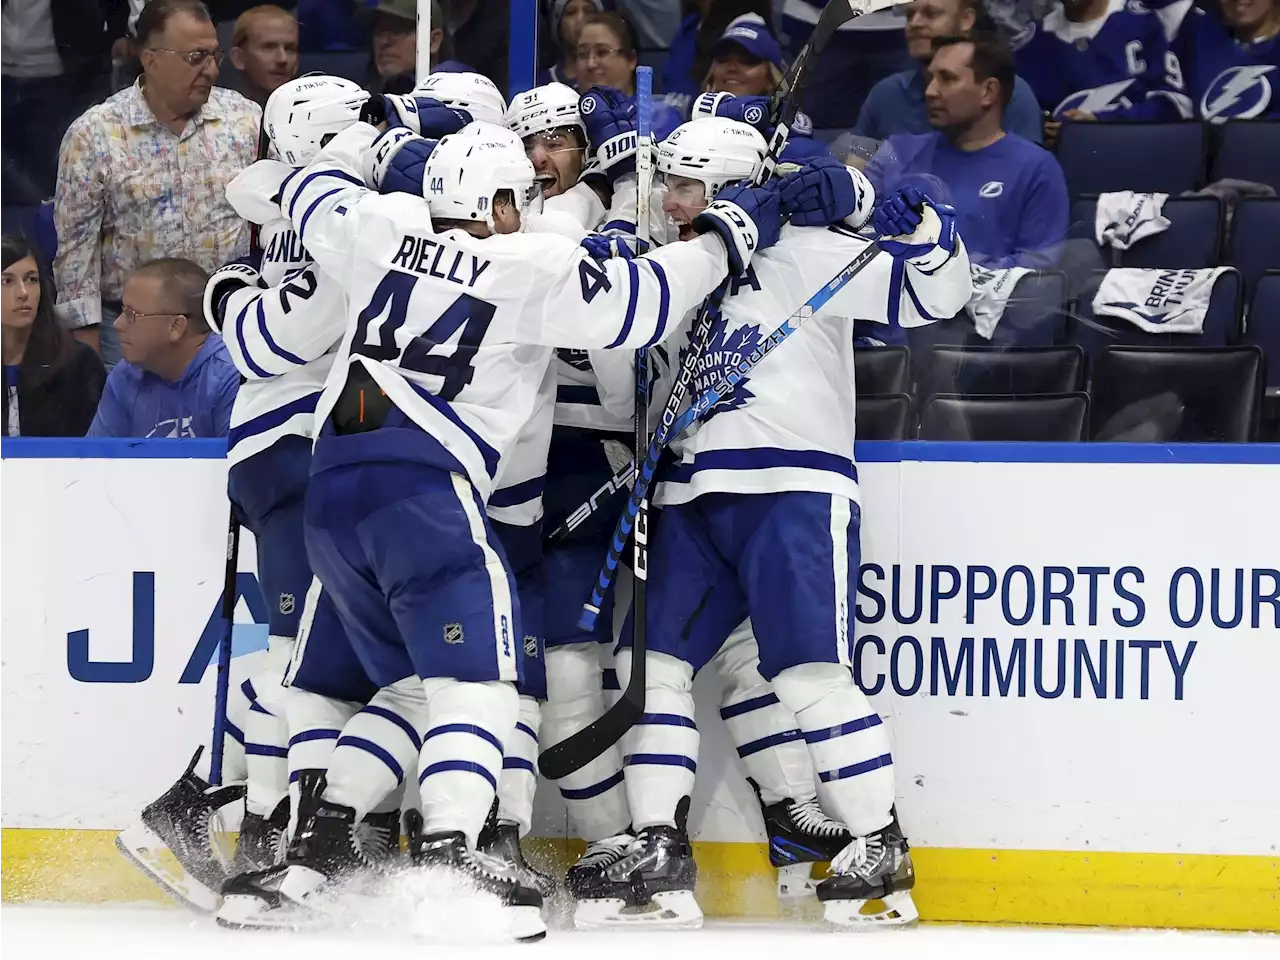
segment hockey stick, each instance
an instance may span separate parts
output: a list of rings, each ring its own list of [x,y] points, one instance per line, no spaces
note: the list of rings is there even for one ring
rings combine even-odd
[[[860,15],[894,5],[892,0],[831,0],[824,9],[809,40],[775,93],[771,106],[771,123],[775,126],[766,155],[752,182],[756,186],[766,181],[775,171],[799,109],[801,97],[810,75],[807,65],[826,45],[830,38],[841,25]],[[710,297],[695,322],[689,348],[661,419],[660,429],[669,429],[689,391],[698,360],[704,352],[720,308],[731,281],[727,278]],[[635,492],[617,525],[614,539],[589,601],[585,604],[578,626],[585,630],[591,629],[614,576],[620,555],[619,542],[626,543],[637,515]],[[647,468],[651,476],[656,463],[643,464],[638,472],[642,479]]]

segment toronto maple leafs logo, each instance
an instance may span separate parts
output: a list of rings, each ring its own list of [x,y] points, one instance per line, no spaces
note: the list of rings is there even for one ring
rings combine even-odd
[[[558,348],[556,352],[560,360],[566,363],[570,366],[580,371],[589,372],[592,370],[587,351],[582,349],[562,348]]]
[[[726,322],[721,319],[714,323],[705,351],[695,364],[695,392],[700,393],[714,385],[756,350],[760,341],[760,328],[758,324],[740,326],[729,332]],[[729,395],[715,404],[704,419],[709,419],[719,413],[740,408],[754,397],[745,380],[738,383]],[[687,346],[682,352],[681,363],[687,351]]]

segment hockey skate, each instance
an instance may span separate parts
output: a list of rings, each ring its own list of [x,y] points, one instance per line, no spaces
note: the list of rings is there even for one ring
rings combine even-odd
[[[545,938],[547,929],[541,914],[543,903],[542,894],[525,880],[524,875],[527,869],[488,853],[469,850],[464,833],[460,832],[425,834],[421,814],[416,810],[410,810],[404,815],[410,856],[415,867],[425,869],[443,869],[457,876],[479,891],[496,896],[506,909],[511,937],[519,942],[533,942]]]
[[[578,929],[614,929],[628,927],[695,929],[702,927],[703,914],[694,897],[697,869],[685,827],[688,805],[687,797],[677,810],[677,827],[655,826],[643,830],[630,842],[627,854],[601,870],[582,871],[576,879],[570,870],[570,887],[578,901],[574,919]],[[572,869],[579,870],[581,862]]]
[[[268,818],[246,812],[242,820],[231,872],[232,876],[268,869],[280,863],[284,856],[286,845],[286,834],[290,813],[289,801],[287,797],[279,803]]]
[[[159,798],[145,807],[139,820],[118,835],[115,842],[117,849],[174,898],[198,910],[212,913],[221,903],[220,888],[230,874],[230,865],[217,846],[214,835],[215,818],[223,807],[243,799],[246,789],[240,784],[214,788],[193,772],[202,751],[202,746],[196,752],[182,776]]]
[[[769,843],[770,862],[778,871],[778,898],[785,901],[807,898],[816,894],[816,883],[811,876],[813,863],[828,863],[854,840],[843,824],[825,815],[815,798],[803,801],[785,800],[761,807]]]
[[[525,861],[520,843],[517,823],[501,822],[497,819],[497,801],[479,836],[476,850],[510,863],[515,867],[523,884],[537,890],[545,901],[553,895],[557,884],[552,877],[532,867]]]
[[[224,927],[301,929],[321,925],[333,917],[335,895],[359,878],[382,877],[393,861],[399,837],[399,829],[391,830],[384,821],[395,814],[372,815],[357,823],[354,809],[322,800],[326,780],[320,771],[304,771],[300,779],[299,815],[296,831],[282,864],[235,876],[223,886],[223,903],[217,914],[217,922]]]
[[[915,922],[920,917],[909,892],[914,885],[914,872],[908,846],[895,815],[891,823],[876,833],[856,838],[834,858],[830,868],[831,876],[819,883],[816,893],[824,908],[824,920],[841,927],[906,925]]]

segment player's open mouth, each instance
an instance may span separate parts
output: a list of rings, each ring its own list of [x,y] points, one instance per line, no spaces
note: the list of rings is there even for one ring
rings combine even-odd
[[[678,219],[674,221],[678,229],[678,240],[683,241],[692,239],[697,235],[689,222]]]
[[[549,189],[554,187],[557,181],[557,176],[553,173],[540,173],[535,176],[535,183],[542,189],[544,193]]]

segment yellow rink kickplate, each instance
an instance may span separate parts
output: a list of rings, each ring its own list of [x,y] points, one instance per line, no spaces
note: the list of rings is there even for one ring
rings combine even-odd
[[[916,848],[912,850],[918,879],[914,894],[923,921],[1036,923],[1068,925],[1280,931],[1280,857],[1092,852]],[[36,901],[76,903],[171,901],[114,849],[115,831],[5,828],[0,837],[0,894],[5,903]],[[766,920],[787,919],[776,898],[776,876],[763,843],[694,843],[699,869],[698,899],[708,917]],[[561,874],[583,846],[579,841],[526,840],[527,853],[534,865]]]

